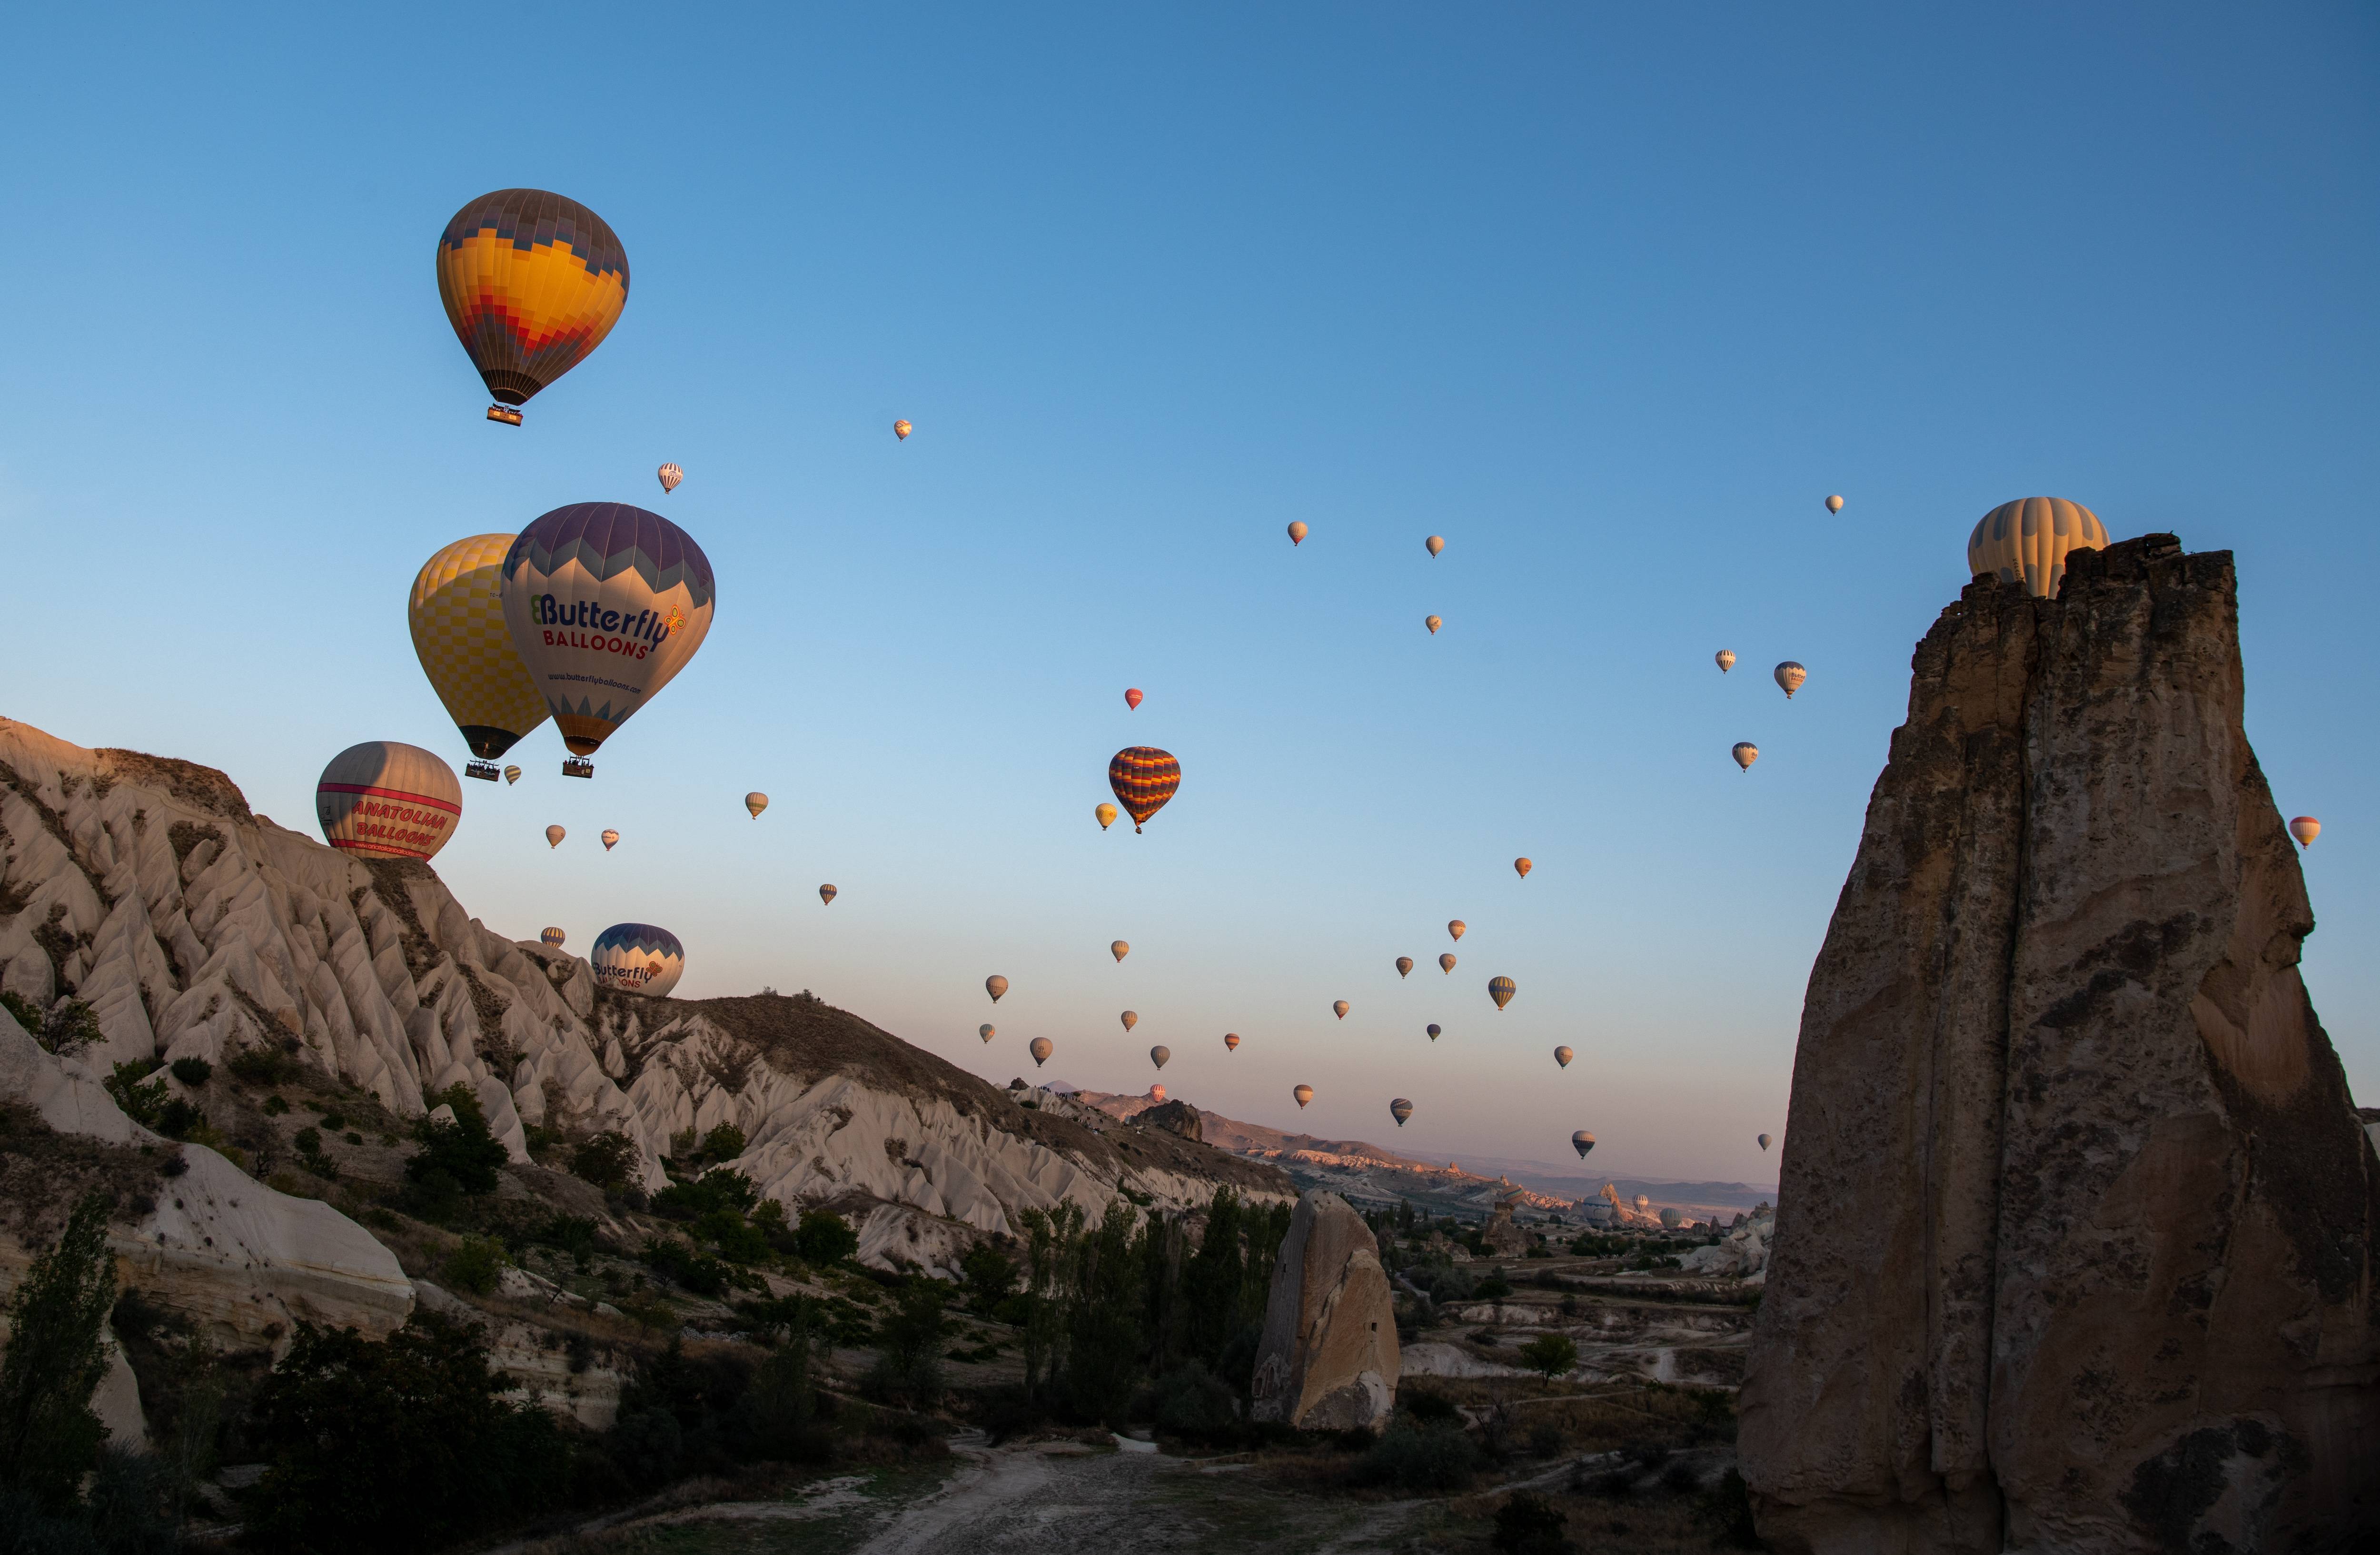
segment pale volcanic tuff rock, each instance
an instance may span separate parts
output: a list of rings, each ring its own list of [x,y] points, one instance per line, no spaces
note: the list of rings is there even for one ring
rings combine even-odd
[[[1370,1228],[1344,1199],[1328,1191],[1309,1190],[1301,1196],[1275,1266],[1252,1384],[1252,1417],[1307,1429],[1378,1428],[1393,1410],[1401,1367],[1391,1288]]]
[[[1917,647],[1909,714],[1873,795],[1859,851],[1811,978],[1797,1051],[1775,1247],[1742,1401],[1742,1457],[1765,1534],[1782,1550],[2192,1549],[2347,1548],[2380,1529],[2380,1342],[2374,1258],[2380,1170],[2296,968],[2313,917],[2289,838],[2244,735],[2232,559],[2152,536],[2070,556],[2061,595],[2047,601],[1988,580],[1969,587]]]

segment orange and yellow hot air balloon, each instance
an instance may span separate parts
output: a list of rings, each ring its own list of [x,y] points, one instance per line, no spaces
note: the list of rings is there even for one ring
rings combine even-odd
[[[629,270],[624,249],[608,225],[581,204],[549,191],[516,188],[494,191],[468,203],[449,221],[436,246],[437,284],[449,320],[494,400],[488,419],[519,425],[519,407],[590,355],[618,322],[629,289]]]
[[[910,435],[913,430],[912,423],[905,419],[895,419],[892,428],[898,441],[905,441]]]
[[[468,537],[440,549],[419,570],[407,600],[408,626],[420,665],[475,759],[467,765],[466,776],[493,781],[499,773],[493,760],[550,716],[546,699],[518,654],[505,622],[501,595],[501,570],[515,537],[506,533]]]
[[[1223,1039],[1228,1051],[1235,1051],[1242,1039],[1237,1033],[1226,1033]]]
[[[1179,763],[1170,753],[1155,747],[1137,747],[1122,749],[1110,761],[1109,779],[1115,796],[1135,821],[1135,832],[1173,796],[1180,785],[1182,774]]]

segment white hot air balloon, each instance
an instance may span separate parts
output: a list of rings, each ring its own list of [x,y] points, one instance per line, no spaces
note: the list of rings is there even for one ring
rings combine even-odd
[[[1722,649],[1715,654],[1715,662],[1723,674],[1730,672],[1737,661],[1737,656],[1732,650]]]
[[[1790,701],[1795,692],[1806,682],[1807,671],[1798,662],[1788,661],[1779,663],[1773,672],[1774,678]]]
[[[1751,742],[1737,742],[1730,752],[1741,769],[1747,771],[1759,757],[1758,747]]]
[[[673,933],[657,926],[641,923],[621,923],[610,927],[598,936],[589,954],[589,966],[600,986],[610,990],[657,998],[666,995],[682,976],[686,958],[683,946]]]
[[[1973,530],[1966,549],[1970,575],[1994,575],[2003,583],[2022,582],[2034,597],[2055,598],[2065,575],[2067,554],[2077,549],[2106,549],[2110,542],[2106,528],[2090,509],[2060,498],[2033,497],[2001,504],[1984,516]]]
[[[683,469],[673,462],[665,462],[657,469],[657,477],[665,494],[674,491],[685,478]]]
[[[318,780],[316,811],[324,838],[334,848],[362,856],[429,860],[449,842],[460,819],[462,794],[453,769],[431,751],[395,741],[371,741],[351,747],[331,759]]]

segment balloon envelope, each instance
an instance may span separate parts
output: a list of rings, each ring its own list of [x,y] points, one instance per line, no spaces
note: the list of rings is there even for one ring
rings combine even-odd
[[[545,700],[523,662],[505,623],[501,592],[502,566],[515,537],[490,533],[457,541],[438,551],[419,568],[407,599],[407,619],[413,645],[423,672],[474,756],[492,760],[545,721],[549,714]]]
[[[1825,499],[1825,506],[1830,514],[1840,512],[1844,504],[1844,498],[1839,494],[1831,494]]]
[[[1311,1100],[1315,1093],[1311,1086],[1301,1084],[1293,1087],[1293,1097],[1302,1111]]]
[[[1333,1007],[1334,1014],[1339,1018],[1343,1020],[1351,1006],[1347,1001],[1341,1000],[1334,1002]]]
[[[2289,831],[2301,847],[2308,846],[2317,838],[2321,831],[2321,823],[2316,818],[2310,816],[2300,816],[2289,821]]]
[[[991,1024],[986,1023],[979,1027],[979,1036],[982,1041],[988,1044],[996,1036],[996,1029]]]
[[[673,462],[665,462],[657,469],[657,478],[665,494],[674,490],[684,480],[684,470]]]
[[[572,200],[543,190],[515,188],[491,192],[467,204],[450,219],[437,244],[437,284],[450,322],[493,399],[504,406],[520,406],[587,358],[616,324],[628,293],[629,269],[621,242],[601,217]]]
[[[1595,1146],[1595,1136],[1589,1131],[1580,1130],[1573,1133],[1571,1142],[1582,1160]]]
[[[836,887],[831,883],[820,885],[818,893],[823,904],[831,904],[835,898],[839,893]]]
[[[1115,796],[1135,821],[1135,832],[1174,796],[1182,778],[1180,763],[1169,753],[1156,747],[1134,747],[1119,751],[1110,761],[1109,779]]]
[[[1805,669],[1798,662],[1788,661],[1778,664],[1773,673],[1776,682],[1784,691],[1790,700],[1792,696],[1806,681],[1807,675]]]
[[[1441,967],[1442,973],[1450,974],[1457,963],[1457,957],[1451,953],[1443,953],[1439,958],[1439,963]]]
[[[1123,696],[1129,709],[1135,711],[1144,699],[1144,694],[1139,688],[1127,688]]]
[[[1769,1148],[1771,1141],[1771,1136],[1766,1133],[1756,1136],[1758,1146],[1765,1151]]]
[[[1036,1038],[1027,1047],[1038,1068],[1042,1065],[1053,1051],[1053,1045],[1048,1038]]]
[[[1396,958],[1395,965],[1401,978],[1408,975],[1415,966],[1413,958],[1406,956],[1400,956]]]
[[[2091,510],[2064,499],[2033,497],[2001,504],[1985,514],[1972,531],[1966,551],[1969,575],[1995,575],[2002,583],[2022,582],[2034,597],[2055,598],[2064,575],[2067,556],[2073,549],[2106,549],[2110,543],[2107,530]]]
[[[1228,1051],[1235,1051],[1242,1039],[1237,1033],[1226,1033],[1223,1039]]]
[[[1515,858],[1513,866],[1519,877],[1525,879],[1534,868],[1533,861],[1525,856]]]
[[[616,830],[607,829],[600,835],[606,851],[611,851],[620,839],[620,834]]]
[[[1441,536],[1432,535],[1426,540],[1426,548],[1433,558],[1441,553],[1447,543]]]
[[[1307,525],[1302,521],[1293,521],[1287,528],[1288,537],[1292,540],[1293,546],[1299,544],[1310,532]]]
[[[1451,938],[1458,942],[1467,930],[1467,925],[1463,920],[1456,919],[1450,921],[1447,927]]]
[[[1111,948],[1114,960],[1120,963],[1129,953],[1130,947],[1127,942],[1119,940],[1112,942]]]
[[[317,782],[316,812],[324,839],[336,849],[369,856],[430,859],[451,840],[461,813],[461,790],[453,770],[435,754],[417,747],[392,741],[372,741],[351,747],[331,759]]]
[[[1170,1049],[1161,1045],[1156,1045],[1149,1050],[1149,1056],[1153,1064],[1160,1070],[1171,1058]]]
[[[674,934],[654,925],[625,923],[612,926],[598,936],[588,958],[599,984],[611,990],[651,997],[662,997],[676,984],[683,973],[685,958],[683,946]]]
[[[1737,656],[1730,650],[1723,649],[1715,653],[1715,662],[1724,674],[1730,671],[1737,660]]]
[[[905,441],[912,433],[913,426],[908,419],[896,419],[892,426],[897,440]]]
[[[516,765],[508,765],[504,770],[504,775],[507,785],[516,784],[522,773],[522,769]]]
[[[766,794],[756,791],[747,794],[745,797],[745,805],[752,819],[756,819],[768,808],[770,801]]]
[[[1122,1012],[1119,1018],[1124,1028],[1128,1031],[1137,1025],[1138,1017],[1136,1012],[1128,1009]]]
[[[992,1001],[996,1003],[1008,990],[1009,982],[1003,976],[994,975],[987,978],[985,986]]]
[[[1426,617],[1425,625],[1431,635],[1435,635],[1439,629],[1442,624],[1441,618],[1434,613]]]
[[[1414,1112],[1414,1105],[1410,1100],[1402,1098],[1392,1099],[1389,1111],[1401,1128]]]
[[[1102,803],[1095,807],[1095,816],[1103,831],[1109,828],[1117,818],[1119,812],[1117,807],[1110,803]]]
[[[1491,978],[1488,985],[1488,992],[1500,1011],[1507,1006],[1516,992],[1515,985],[1511,978],[1500,976]]]
[[[1148,1087],[1148,1096],[1152,1104],[1162,1104],[1167,1097],[1166,1087],[1161,1084],[1153,1084]]]
[[[565,829],[556,823],[545,829],[544,834],[551,847],[558,847],[559,843],[566,836]]]
[[[1426,1035],[1434,1042],[1441,1034],[1441,1027],[1436,1024],[1431,1024],[1426,1027]]]
[[[684,668],[701,645],[712,620],[715,588],[710,562],[686,531],[656,514],[625,504],[589,503],[559,507],[537,518],[516,537],[503,564],[503,606],[511,638],[572,753],[587,757]]]
[[[1731,754],[1741,769],[1747,771],[1759,757],[1758,747],[1751,742],[1739,742],[1731,748]]]
[[[566,936],[565,930],[558,927],[547,927],[540,932],[540,941],[546,945],[558,948],[564,943]]]
[[[1559,1066],[1565,1068],[1569,1065],[1574,1056],[1573,1050],[1565,1044],[1553,1049],[1553,1054]]]

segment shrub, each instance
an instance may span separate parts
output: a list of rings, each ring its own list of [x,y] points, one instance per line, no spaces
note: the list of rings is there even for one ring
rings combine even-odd
[[[1574,1548],[1561,1536],[1567,1516],[1541,1495],[1523,1490],[1511,1496],[1495,1513],[1491,1548],[1515,1555],[1561,1555]]]
[[[830,1211],[814,1209],[802,1212],[795,1236],[796,1252],[803,1261],[818,1267],[828,1267],[841,1262],[856,1254],[858,1246],[857,1233],[843,1218]]]
[[[322,1128],[336,1134],[346,1130],[347,1122],[343,1113],[335,1110],[328,1110],[321,1112],[319,1124]]]
[[[715,1245],[722,1257],[731,1263],[747,1266],[768,1261],[771,1251],[767,1237],[733,1209],[722,1208],[710,1210],[698,1220],[692,1231],[698,1241]]]
[[[624,1134],[614,1131],[595,1135],[580,1142],[572,1152],[569,1168],[574,1174],[608,1193],[616,1193],[629,1184],[639,1158],[636,1146]]]
[[[328,1179],[335,1179],[338,1173],[335,1163],[322,1153],[322,1136],[319,1130],[310,1126],[298,1130],[291,1140],[300,1165],[317,1175]]]
[[[740,1157],[746,1148],[747,1141],[744,1132],[735,1124],[723,1123],[712,1128],[702,1139],[699,1148],[702,1156],[713,1161],[729,1161]]]
[[[724,1295],[729,1286],[729,1270],[719,1259],[699,1254],[687,1244],[674,1237],[648,1237],[639,1254],[642,1262],[693,1294],[714,1299]]]
[[[1525,1250],[1524,1257],[1535,1259],[1549,1258],[1553,1256],[1550,1250],[1542,1245],[1533,1245]]]
[[[1359,1458],[1354,1472],[1358,1482],[1409,1492],[1454,1492],[1466,1487],[1481,1463],[1478,1448],[1458,1426],[1441,1421],[1421,1424],[1402,1415],[1392,1420],[1389,1429]]]
[[[242,1048],[226,1060],[225,1067],[235,1078],[249,1084],[262,1087],[275,1086],[296,1078],[301,1070],[296,1060],[281,1051],[264,1045],[252,1045]]]
[[[938,1282],[917,1278],[901,1292],[894,1311],[878,1324],[879,1355],[867,1380],[869,1393],[880,1398],[902,1398],[919,1407],[930,1406],[940,1396],[942,1381],[939,1357],[947,1324],[943,1310],[946,1294]]]
[[[1475,1292],[1476,1298],[1483,1301],[1499,1302],[1510,1297],[1512,1293],[1512,1287],[1508,1280],[1500,1273],[1491,1273],[1478,1282]]]
[[[993,1312],[1016,1286],[1018,1270],[1014,1259],[991,1243],[984,1241],[971,1249],[961,1263],[961,1272],[966,1286],[970,1305],[978,1312]]]
[[[599,1248],[599,1234],[595,1221],[587,1218],[555,1214],[530,1233],[529,1241],[564,1252],[583,1265]]]
[[[174,1061],[170,1067],[170,1073],[175,1080],[186,1087],[193,1088],[203,1087],[212,1077],[212,1066],[208,1061],[192,1055]]]
[[[167,1087],[163,1079],[146,1080],[159,1066],[154,1059],[115,1063],[103,1086],[129,1119],[145,1127],[155,1128],[167,1099]]]
[[[441,1102],[452,1108],[454,1123],[425,1117],[415,1125],[414,1137],[422,1148],[406,1160],[406,1175],[409,1181],[420,1184],[431,1172],[444,1172],[463,1194],[477,1196],[495,1191],[500,1171],[509,1158],[504,1147],[492,1137],[479,1101],[468,1087],[459,1082],[429,1100],[433,1108]]]
[[[739,1219],[759,1203],[758,1190],[747,1175],[732,1168],[718,1167],[691,1182],[674,1183],[654,1195],[651,1203],[654,1212],[677,1220],[695,1221],[715,1210],[729,1209]]]
[[[64,1056],[76,1048],[98,1039],[101,1034],[96,1018],[90,1005],[79,1000],[67,999],[45,1014],[30,1001],[12,991],[0,993],[0,1003],[45,1051]]]
[[[459,1289],[477,1294],[485,1294],[496,1288],[502,1269],[506,1260],[502,1241],[492,1237],[465,1236],[445,1258],[441,1270],[448,1282]]]
[[[268,1095],[261,1105],[262,1111],[269,1116],[277,1116],[285,1114],[291,1110],[286,1100],[277,1094]]]
[[[1576,1344],[1565,1336],[1548,1333],[1540,1336],[1522,1347],[1520,1354],[1524,1364],[1549,1380],[1566,1374],[1577,1365],[1578,1354]]]
[[[1233,1390],[1195,1359],[1159,1379],[1152,1388],[1151,1419],[1162,1428],[1194,1439],[1231,1432],[1238,1426],[1237,1397]]]
[[[100,1449],[105,1432],[89,1403],[107,1367],[100,1331],[115,1299],[114,1267],[104,1244],[110,1203],[94,1194],[77,1204],[55,1247],[34,1258],[6,1306],[11,1335],[0,1365],[0,1491],[15,1491],[53,1513],[73,1507],[80,1480]]]

